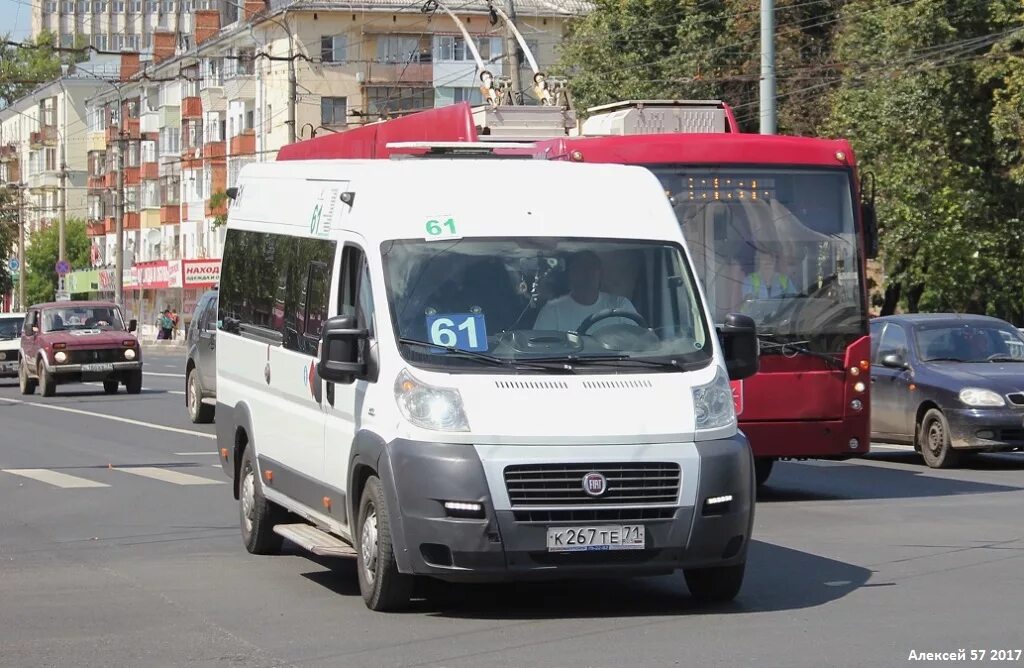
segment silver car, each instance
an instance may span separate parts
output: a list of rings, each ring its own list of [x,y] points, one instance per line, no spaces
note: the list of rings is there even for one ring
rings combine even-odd
[[[203,294],[198,303],[186,335],[187,360],[186,365],[186,406],[192,423],[209,423],[214,420],[216,391],[216,338],[218,311],[218,290],[212,289]]]

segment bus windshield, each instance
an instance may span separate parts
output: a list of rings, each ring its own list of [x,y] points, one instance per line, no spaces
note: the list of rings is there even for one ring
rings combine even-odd
[[[863,281],[850,178],[846,170],[772,169],[685,167],[651,167],[670,195],[717,323],[731,312],[745,313],[755,318],[765,354],[792,350],[770,344],[789,344],[820,353],[839,353],[868,330],[863,305]]]

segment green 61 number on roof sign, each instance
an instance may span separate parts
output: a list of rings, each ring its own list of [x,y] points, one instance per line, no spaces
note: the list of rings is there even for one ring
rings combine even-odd
[[[425,239],[429,241],[441,239],[457,239],[462,237],[458,233],[456,223],[453,217],[449,216],[437,216],[427,220],[425,224]]]

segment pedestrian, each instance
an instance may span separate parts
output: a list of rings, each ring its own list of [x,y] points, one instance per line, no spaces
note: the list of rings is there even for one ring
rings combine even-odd
[[[167,341],[172,338],[173,329],[174,323],[171,317],[171,312],[169,309],[165,309],[159,321],[160,335],[157,337]]]
[[[172,321],[172,333],[170,338],[176,339],[177,335],[178,328],[179,322],[179,317],[176,308],[172,308],[170,316]]]

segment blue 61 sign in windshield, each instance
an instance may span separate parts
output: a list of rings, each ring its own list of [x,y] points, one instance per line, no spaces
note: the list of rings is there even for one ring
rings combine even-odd
[[[439,314],[427,316],[426,322],[427,330],[430,342],[444,348],[453,348],[476,352],[486,351],[488,347],[487,334],[484,314],[464,313],[457,314]]]

